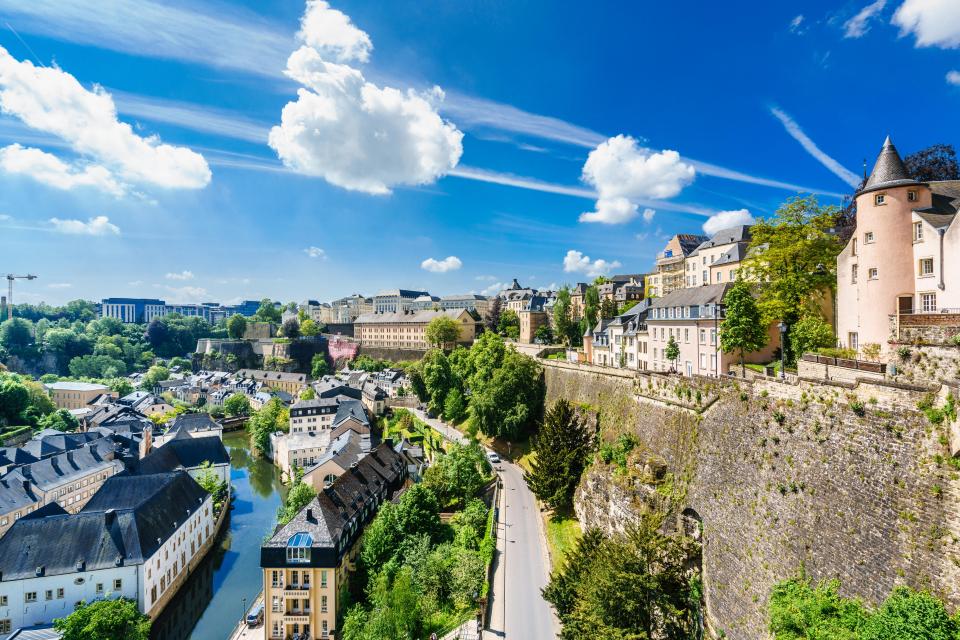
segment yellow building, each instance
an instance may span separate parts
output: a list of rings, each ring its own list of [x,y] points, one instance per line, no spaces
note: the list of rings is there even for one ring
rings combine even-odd
[[[238,379],[247,379],[261,382],[264,386],[275,390],[284,391],[296,397],[305,388],[309,381],[308,376],[302,373],[294,373],[271,371],[248,369],[241,369],[236,374]]]
[[[392,443],[388,440],[362,458],[329,484],[286,525],[280,528],[261,548],[261,566],[263,570],[265,638],[269,640],[280,640],[303,634],[309,638],[337,638],[335,626],[341,601],[354,565],[360,537],[364,528],[375,516],[381,504],[392,497],[407,480],[407,466],[403,456],[392,448]]]
[[[81,382],[63,381],[44,384],[54,403],[58,409],[79,409],[86,408],[87,404],[99,395],[105,394],[116,398],[116,393],[111,391],[106,385]]]
[[[461,326],[457,343],[468,345],[474,341],[476,332],[476,321],[466,309],[447,309],[449,310],[378,313],[365,314],[357,318],[354,323],[354,337],[360,340],[362,346],[418,350],[430,349],[432,345],[426,340],[425,331],[430,322],[437,317],[446,316],[456,321]]]

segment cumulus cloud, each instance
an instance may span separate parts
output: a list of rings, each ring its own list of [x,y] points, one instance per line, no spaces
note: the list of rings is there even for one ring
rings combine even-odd
[[[612,270],[620,267],[621,263],[615,260],[611,262],[601,259],[591,261],[590,256],[585,256],[582,252],[575,250],[568,250],[563,260],[563,268],[565,272],[572,273],[582,273],[589,277],[594,277],[602,275],[608,275]]]
[[[643,221],[648,223],[652,221],[655,215],[656,211],[651,208],[645,208],[642,214]]]
[[[946,75],[946,79],[949,84],[960,86],[960,71],[954,70],[950,70]]]
[[[18,61],[0,46],[0,112],[17,118],[30,128],[53,135],[61,139],[75,152],[87,160],[84,165],[71,168],[62,166],[54,167],[44,152],[20,148],[12,153],[22,161],[26,158],[45,165],[48,179],[52,170],[61,181],[71,175],[80,180],[114,193],[117,189],[106,175],[115,174],[119,180],[168,188],[202,188],[210,182],[211,173],[203,156],[187,148],[161,143],[157,136],[142,137],[134,133],[130,125],[119,121],[113,99],[102,87],[96,86],[88,91],[70,74],[56,67],[36,67],[29,61]],[[95,171],[92,164],[100,165]]]
[[[79,187],[92,187],[117,196],[123,195],[125,189],[105,167],[93,164],[83,166],[67,164],[56,156],[38,149],[24,147],[18,143],[0,148],[0,170],[10,174],[22,175],[52,187],[63,190],[69,190]]]
[[[192,286],[187,286],[175,287],[167,285],[155,285],[172,295],[175,301],[179,303],[193,303],[202,302],[209,298],[208,292],[205,288]]]
[[[328,2],[321,0],[308,0],[305,12],[301,19],[301,28],[297,36],[307,45],[342,62],[352,61],[367,62],[373,45],[368,35],[354,25],[349,17],[340,11],[331,8]]]
[[[703,225],[703,229],[706,234],[711,236],[723,229],[739,225],[750,225],[754,223],[755,219],[747,209],[738,209],[740,210],[722,211],[717,213],[708,218]]]
[[[934,46],[944,48],[960,48],[960,4],[954,0],[905,0],[892,17],[892,23],[900,27],[901,35],[914,34],[917,47]]]
[[[618,135],[602,143],[591,151],[583,168],[582,180],[596,188],[599,195],[595,211],[582,213],[579,221],[612,224],[626,223],[638,215],[639,200],[651,198],[660,199],[673,197],[694,180],[695,172],[692,166],[681,161],[679,154],[674,150],[653,151],[641,148],[631,136]]]
[[[796,16],[790,21],[789,28],[790,32],[800,35],[806,32],[806,27],[804,24],[805,16],[801,14]]]
[[[421,264],[421,268],[427,271],[435,273],[444,273],[457,270],[462,267],[462,262],[457,256],[448,256],[446,259],[438,260],[431,258],[425,259]]]
[[[303,250],[308,257],[316,259],[322,258],[325,259],[326,255],[325,250],[315,246],[311,246]]]
[[[455,167],[462,154],[462,132],[439,116],[436,105],[443,100],[443,92],[437,87],[427,92],[378,86],[367,81],[360,70],[342,63],[352,61],[366,62],[372,45],[367,34],[355,27],[346,15],[329,7],[326,2],[313,1],[308,4],[298,36],[303,45],[289,56],[285,74],[302,85],[295,99],[282,109],[281,123],[271,129],[268,142],[286,166],[300,173],[320,177],[341,188],[375,194],[388,194],[394,186],[432,183]]]
[[[89,219],[85,222],[81,220],[73,219],[64,219],[52,218],[48,221],[53,227],[55,231],[66,234],[79,235],[105,236],[110,235],[120,235],[120,228],[110,222],[107,216],[98,216]]]
[[[480,293],[480,295],[489,296],[493,296],[505,289],[508,285],[502,282],[496,282],[483,289]]]
[[[843,26],[845,38],[859,38],[865,35],[870,29],[870,22],[877,17],[886,5],[887,0],[876,0],[862,9],[855,15],[845,22]]]
[[[190,270],[185,270],[178,273],[168,272],[165,277],[169,280],[182,281],[186,281],[194,279],[194,275]]]
[[[492,282],[497,280],[496,276],[490,275],[479,275],[475,277],[475,280],[479,281],[483,281]]]

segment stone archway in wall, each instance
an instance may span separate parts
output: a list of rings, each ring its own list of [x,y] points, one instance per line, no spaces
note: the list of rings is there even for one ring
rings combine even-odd
[[[682,511],[678,524],[681,532],[700,543],[700,549],[688,562],[688,570],[695,573],[700,578],[700,589],[699,622],[695,640],[702,640],[705,636],[707,628],[708,610],[706,582],[708,577],[704,573],[702,548],[703,540],[703,519],[695,509],[688,507]]]

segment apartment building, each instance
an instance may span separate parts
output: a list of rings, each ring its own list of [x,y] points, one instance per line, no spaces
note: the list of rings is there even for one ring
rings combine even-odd
[[[280,528],[261,547],[265,609],[264,634],[268,640],[276,640],[301,636],[324,639],[333,637],[342,604],[341,599],[353,570],[360,538],[365,527],[375,516],[383,502],[392,498],[407,480],[407,465],[402,454],[393,449],[388,440],[351,465],[349,471],[335,478],[287,524]]]
[[[651,369],[657,371],[676,371],[685,375],[720,376],[729,370],[730,365],[739,361],[739,354],[721,352],[719,337],[721,325],[724,318],[724,297],[730,288],[730,284],[715,284],[677,290],[660,298],[652,300],[647,318],[651,356]],[[771,325],[768,331],[769,337],[767,345],[763,349],[745,355],[745,362],[761,363],[770,361],[780,341],[775,325]],[[672,337],[681,352],[675,361],[668,359],[666,351]]]
[[[595,365],[638,370],[642,371],[649,369],[649,339],[646,322],[650,301],[642,301],[625,312],[611,319],[602,319],[584,335],[584,350],[589,353],[588,362]]]
[[[373,297],[373,312],[378,314],[403,312],[411,309],[414,301],[421,296],[430,296],[429,292],[421,291],[398,289],[393,289],[380,292]]]
[[[46,624],[70,614],[78,602],[117,597],[124,597],[136,602],[139,610],[152,617],[156,616],[201,559],[206,548],[205,543],[215,534],[211,498],[187,473],[182,472],[136,476],[117,476],[109,479],[94,499],[79,513],[68,513],[54,503],[20,520],[3,536],[0,552],[0,640],[17,628]]]
[[[242,369],[237,372],[236,377],[239,380],[249,380],[259,383],[264,387],[279,391],[283,391],[290,394],[295,397],[306,387],[309,382],[309,377],[305,374],[249,369]]]
[[[750,225],[737,225],[717,232],[698,246],[685,260],[685,287],[732,282],[736,280],[740,264],[747,254],[751,239]]]
[[[469,312],[464,309],[397,313],[390,312],[366,314],[357,318],[354,324],[354,335],[364,346],[419,350],[429,349],[432,345],[426,340],[425,333],[426,328],[433,319],[442,316],[450,317],[460,325],[460,334],[457,344],[471,345],[476,335],[476,322]]]
[[[672,237],[661,252],[656,255],[655,271],[646,278],[647,296],[652,297],[663,296],[675,290],[684,288],[686,284],[685,278],[686,270],[685,262],[687,257],[704,242],[710,239],[706,236],[693,234],[677,234]]]
[[[53,402],[58,409],[76,410],[86,408],[89,403],[99,396],[104,395],[116,398],[116,393],[112,391],[105,385],[92,383],[65,381],[44,384]]]
[[[586,283],[578,282],[570,290],[570,315],[572,320],[576,322],[583,318],[584,310],[584,300],[588,286]]]
[[[338,396],[330,398],[319,398],[298,402],[290,408],[289,434],[277,433],[271,435],[271,446],[274,464],[278,466],[285,478],[293,478],[295,468],[309,468],[328,452],[331,442],[348,431],[354,431],[369,443],[370,437],[370,424],[363,403],[350,397]]]
[[[911,178],[897,150],[888,137],[885,141],[870,176],[856,195],[856,229],[837,259],[837,310],[838,338],[842,345],[856,350],[870,343],[887,349],[891,320],[903,316],[960,312],[960,284],[952,278],[960,276],[960,224],[955,222],[960,208],[960,181],[938,181],[922,183]]]

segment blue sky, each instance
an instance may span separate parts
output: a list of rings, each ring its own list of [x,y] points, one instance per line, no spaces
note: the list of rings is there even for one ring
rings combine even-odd
[[[45,0],[0,2],[0,272],[37,272],[42,278],[18,287],[18,301],[59,303],[76,297],[155,296],[178,302],[270,297],[286,300],[323,299],[399,286],[445,294],[492,289],[514,277],[536,287],[586,280],[601,272],[645,272],[667,236],[768,215],[800,189],[837,203],[889,133],[903,153],[957,139],[960,102],[960,4],[950,0],[762,3],[735,12],[721,3],[528,2],[419,0],[415,2],[182,2]]]

